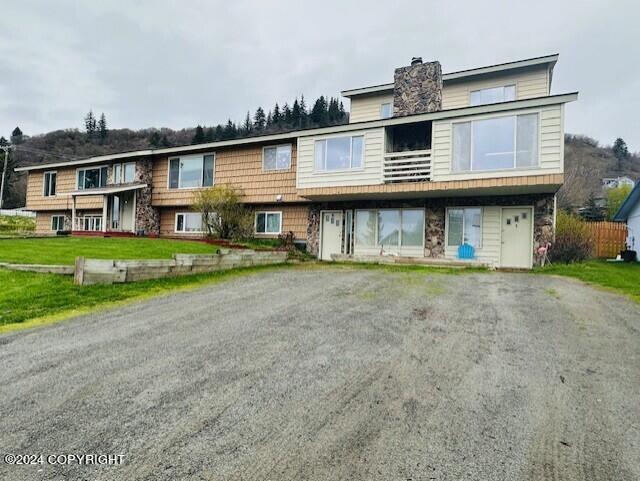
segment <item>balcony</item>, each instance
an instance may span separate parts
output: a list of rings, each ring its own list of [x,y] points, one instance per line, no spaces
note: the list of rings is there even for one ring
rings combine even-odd
[[[415,151],[397,152],[392,152],[384,154],[383,169],[383,183],[409,182],[426,182],[431,180],[431,150],[413,150]]]

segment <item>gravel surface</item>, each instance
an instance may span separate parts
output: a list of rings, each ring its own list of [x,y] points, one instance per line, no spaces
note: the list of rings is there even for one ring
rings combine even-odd
[[[640,305],[571,280],[545,276],[499,273],[450,275],[383,271],[376,269],[326,268],[267,271],[189,292],[178,293],[30,331],[0,336],[0,453],[45,454],[44,465],[10,467],[0,461],[0,480],[129,480],[221,479],[254,480],[461,480],[640,480]],[[47,466],[46,454],[124,454],[121,466]]]

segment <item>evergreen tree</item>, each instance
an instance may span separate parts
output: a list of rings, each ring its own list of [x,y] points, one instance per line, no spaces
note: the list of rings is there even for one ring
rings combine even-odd
[[[278,103],[276,103],[273,110],[272,121],[273,125],[277,127],[278,127],[282,120],[282,117]]]
[[[158,148],[161,144],[162,138],[159,132],[155,131],[154,131],[150,137],[149,140],[150,145],[154,147],[154,148]]]
[[[260,107],[259,106],[256,110],[254,117],[254,129],[259,132],[264,130],[266,122],[266,118],[264,110]]]
[[[215,129],[215,138],[219,140],[225,139],[224,138],[224,130],[222,125],[218,124]]]
[[[266,125],[265,129],[269,131],[274,130],[274,125],[273,119],[271,111],[269,111],[267,115],[266,121]],[[276,130],[277,130],[277,126],[275,129]]]
[[[621,171],[624,163],[629,157],[629,153],[627,145],[625,141],[621,138],[617,138],[614,143],[612,149],[613,153],[617,160],[617,167],[618,171]]]
[[[163,147],[171,147],[172,145],[170,141],[168,139],[166,135],[167,134],[163,134],[161,139],[160,144]]]
[[[85,124],[86,134],[90,139],[93,138],[96,132],[97,128],[97,122],[93,113],[91,109],[84,118]]]
[[[225,127],[224,128],[223,135],[223,139],[226,140],[234,139],[237,135],[237,128],[235,124],[229,119]]]
[[[331,96],[328,107],[327,117],[329,124],[337,124],[340,120],[340,116],[338,100],[332,97]]]
[[[100,119],[99,120],[97,124],[98,133],[100,138],[103,143],[108,135],[108,131],[106,118],[104,113],[101,113]]]
[[[251,119],[250,113],[248,110],[246,116],[244,123],[243,124],[243,130],[245,135],[250,135],[253,129],[253,125]]]
[[[292,122],[292,114],[291,109],[287,103],[285,103],[282,109],[282,117],[281,124],[285,129],[290,127]]]
[[[313,106],[310,115],[310,119],[312,123],[316,126],[323,126],[327,125],[328,121],[328,112],[326,99],[321,95],[316,101]]]
[[[192,139],[192,144],[194,144],[203,143],[205,140],[204,131],[201,125],[198,125],[195,130],[195,133]]]
[[[301,114],[300,107],[297,97],[294,101],[291,113],[291,121],[292,127],[296,129],[300,128],[301,122]]]
[[[210,127],[206,129],[205,134],[205,142],[213,142],[216,140],[217,140],[215,136],[215,130],[212,128],[214,127]]]
[[[11,142],[14,144],[18,144],[22,142],[23,140],[23,133],[20,128],[16,126],[11,135]]]
[[[0,136],[0,146],[4,146],[9,145],[9,143],[6,138],[2,136],[1,138]]]
[[[341,101],[339,105],[340,123],[348,123],[348,115],[345,110],[342,102]]]
[[[300,105],[300,117],[301,119],[300,124],[300,128],[306,128],[308,125],[308,115],[306,103],[304,97],[304,95],[301,95]]]

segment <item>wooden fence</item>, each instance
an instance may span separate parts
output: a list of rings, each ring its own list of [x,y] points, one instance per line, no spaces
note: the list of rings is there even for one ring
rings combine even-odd
[[[627,227],[624,223],[605,221],[587,222],[594,244],[594,249],[593,256],[601,258],[615,258],[625,246],[627,235]]]

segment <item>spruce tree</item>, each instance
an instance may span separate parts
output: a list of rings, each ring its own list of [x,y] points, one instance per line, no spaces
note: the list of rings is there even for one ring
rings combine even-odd
[[[304,97],[304,95],[301,95],[300,106],[300,115],[301,119],[300,124],[300,128],[306,128],[308,125],[308,115],[306,103]]]
[[[250,135],[253,129],[253,125],[251,119],[250,113],[248,110],[246,116],[244,123],[243,124],[243,130],[245,135]]]
[[[264,130],[266,122],[266,118],[264,110],[260,107],[259,106],[256,110],[254,117],[254,129],[259,132],[263,130]]]
[[[614,143],[612,147],[612,151],[617,160],[617,170],[620,171],[622,170],[624,162],[629,158],[629,153],[627,145],[625,141],[621,138],[617,138]]]
[[[204,143],[204,131],[201,125],[198,125],[195,130],[195,133],[192,139],[192,144]]]
[[[97,125],[97,128],[100,139],[103,143],[105,141],[108,134],[108,131],[106,118],[104,113],[101,113],[101,115]]]
[[[160,144],[163,147],[170,147],[172,146],[165,133],[164,135],[163,133]]]
[[[18,144],[22,142],[23,140],[23,133],[20,128],[16,126],[11,135],[11,142],[14,144]]]
[[[291,109],[288,104],[289,103],[285,103],[282,109],[282,118],[281,125],[286,129],[290,128],[292,121],[292,114]]]
[[[337,99],[331,97],[329,103],[327,115],[328,120],[329,124],[334,124],[338,123],[340,119],[339,106]]]
[[[154,131],[150,137],[149,140],[150,145],[154,147],[154,148],[158,148],[161,144],[161,140],[162,140],[160,133],[156,131]]]
[[[271,111],[269,111],[267,115],[266,120],[265,130],[269,131],[273,130],[274,125]]]
[[[97,122],[93,113],[91,109],[85,117],[85,125],[86,133],[89,138],[93,138],[95,133],[97,129]]]
[[[230,118],[224,128],[223,134],[223,138],[226,140],[234,139],[237,135],[237,128]]]
[[[275,127],[279,127],[282,120],[282,117],[278,103],[276,103],[273,110],[272,118],[272,122]]]
[[[328,119],[327,102],[322,94],[316,101],[313,106],[310,115],[310,119],[312,123],[316,126],[324,126],[328,124]]]
[[[296,129],[300,128],[301,120],[301,116],[300,107],[297,97],[294,101],[291,113],[291,119],[292,127]]]
[[[206,129],[204,137],[205,142],[212,142],[216,140],[215,136],[215,132],[213,128],[214,127],[210,127]]]

